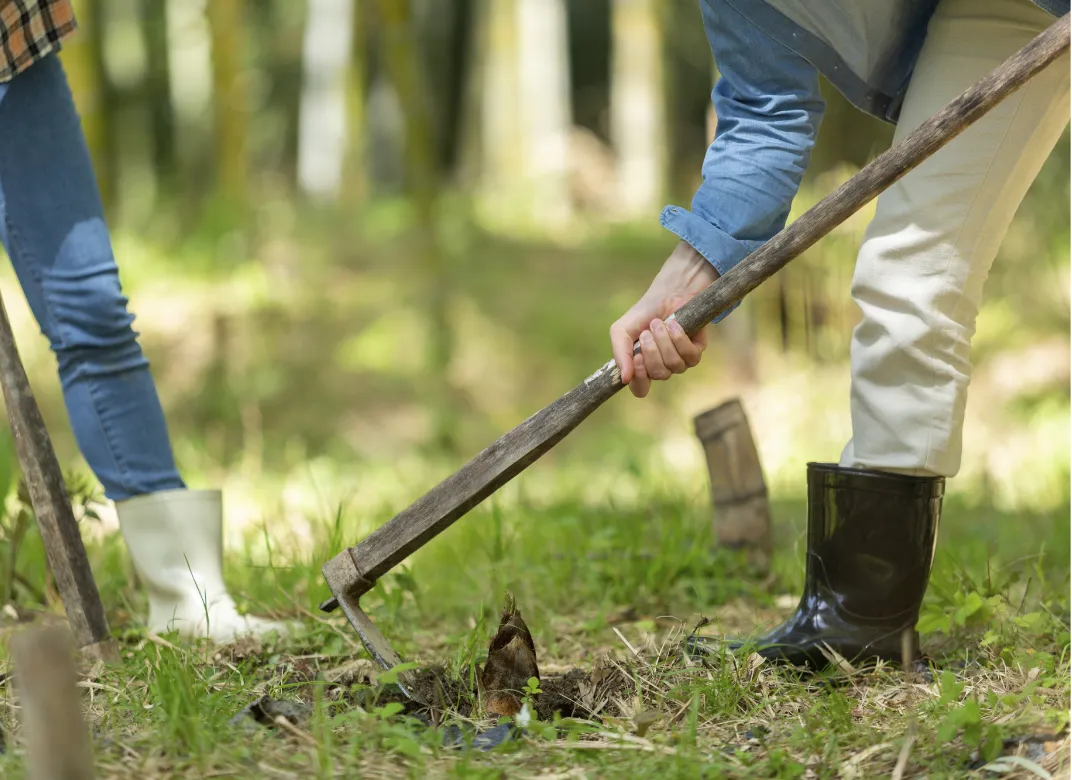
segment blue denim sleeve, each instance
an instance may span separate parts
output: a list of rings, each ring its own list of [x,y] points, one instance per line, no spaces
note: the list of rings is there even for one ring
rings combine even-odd
[[[701,0],[703,22],[720,75],[711,95],[717,117],[716,134],[702,164],[702,182],[694,196],[691,212],[678,206],[666,206],[659,223],[696,249],[723,275],[783,228],[807,166],[825,107],[819,91],[819,73],[810,63],[773,39],[735,10],[732,0]],[[713,320],[721,321],[736,305]]]

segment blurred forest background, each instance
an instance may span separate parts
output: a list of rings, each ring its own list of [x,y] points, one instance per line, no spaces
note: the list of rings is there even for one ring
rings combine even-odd
[[[568,390],[610,357],[607,328],[642,293],[676,241],[657,224],[664,204],[689,205],[715,124],[709,95],[717,74],[694,0],[77,0],[81,31],[62,53],[97,168],[124,284],[170,420],[178,458],[191,484],[223,486],[236,527],[271,514],[300,536],[300,517],[331,515],[342,504],[405,506],[502,433]],[[773,490],[800,493],[807,459],[836,459],[848,435],[848,346],[857,313],[848,293],[856,251],[871,211],[866,209],[752,294],[739,311],[711,331],[711,347],[702,366],[638,401],[622,393],[521,479],[525,492],[546,497],[565,489],[594,501],[630,496],[629,479],[656,482],[706,501],[706,480],[690,417],[737,394],[745,403]],[[978,362],[969,405],[964,470],[950,490],[1009,507],[1067,505],[1069,482],[1069,141],[1067,132],[1020,211],[989,280],[975,343]],[[863,115],[828,88],[829,109],[794,218],[887,147],[893,129]],[[77,461],[50,355],[5,264],[2,280],[25,359],[64,463]]]

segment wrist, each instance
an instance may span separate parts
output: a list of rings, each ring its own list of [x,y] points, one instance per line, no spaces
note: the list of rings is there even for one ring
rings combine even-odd
[[[685,281],[690,292],[698,293],[714,282],[720,275],[716,268],[700,252],[682,239],[676,246],[667,261],[667,265],[672,267],[677,276]]]

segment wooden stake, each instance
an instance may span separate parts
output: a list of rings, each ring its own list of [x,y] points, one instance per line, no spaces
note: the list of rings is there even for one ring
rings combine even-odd
[[[750,560],[764,573],[768,572],[771,552],[771,514],[767,489],[758,452],[753,439],[746,414],[739,400],[734,398],[693,418],[695,433],[703,446],[707,461],[714,514],[713,520],[718,546],[748,550]]]
[[[58,626],[48,626],[21,632],[10,639],[16,689],[20,705],[20,720],[27,752],[28,777],[32,780],[90,780],[94,777],[93,762],[88,730],[82,715],[81,699],[77,685],[78,676],[73,659],[73,648],[69,631]]]
[[[17,452],[48,559],[74,637],[84,654],[111,663],[118,659],[118,651],[110,632],[106,617],[57,458],[23,366],[4,305],[0,299],[0,382]]]

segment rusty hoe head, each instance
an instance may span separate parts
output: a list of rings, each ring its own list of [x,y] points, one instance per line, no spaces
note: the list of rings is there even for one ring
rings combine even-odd
[[[325,612],[331,612],[340,607],[357,634],[373,661],[386,671],[402,664],[402,660],[379,629],[361,607],[359,601],[362,595],[372,589],[375,583],[362,575],[354,559],[353,548],[347,548],[323,565],[322,572],[334,597],[322,603],[319,608]],[[414,686],[410,672],[401,672],[396,683],[405,696],[415,701],[423,701]]]

